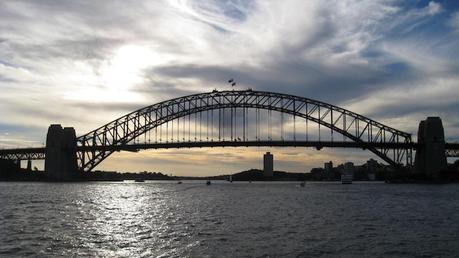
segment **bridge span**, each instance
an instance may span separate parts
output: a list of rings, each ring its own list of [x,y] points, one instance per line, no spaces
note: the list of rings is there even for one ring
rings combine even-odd
[[[115,151],[136,151],[144,149],[221,147],[254,147],[258,146],[285,147],[313,147],[319,150],[323,148],[358,148],[368,150],[395,168],[412,167],[413,163],[412,154],[416,153],[416,166],[420,171],[437,170],[446,165],[446,156],[457,156],[458,144],[444,142],[443,124],[439,118],[430,117],[419,124],[418,143],[411,141],[411,134],[401,131],[351,111],[323,102],[298,96],[271,92],[247,90],[215,91],[191,95],[168,100],[142,108],[123,116],[85,134],[77,137],[74,129],[70,127],[63,128],[59,125],[51,125],[47,133],[46,147],[0,150],[0,158],[18,160],[45,159],[45,169],[57,178],[65,178],[77,171],[90,171]]]
[[[167,143],[149,143],[133,144],[109,146],[99,146],[93,147],[89,146],[83,147],[77,147],[77,151],[90,151],[94,149],[98,151],[124,151],[137,152],[142,150],[155,149],[168,149],[191,148],[235,147],[299,147],[314,148],[318,150],[325,148],[356,148],[364,150],[370,147],[368,143],[345,142],[315,141],[294,141],[248,141],[244,142],[238,141],[227,141],[213,142],[202,141],[198,142],[179,142],[175,143],[171,142]],[[0,159],[15,160],[44,160],[46,148],[44,147],[31,147],[33,148],[0,149]],[[445,143],[445,153],[446,157],[459,157],[459,143]],[[411,148],[414,150],[418,149],[419,144],[413,142],[408,144],[404,143],[394,144],[390,144],[390,147],[396,149],[402,149]],[[375,146],[386,145],[383,143],[376,143]]]

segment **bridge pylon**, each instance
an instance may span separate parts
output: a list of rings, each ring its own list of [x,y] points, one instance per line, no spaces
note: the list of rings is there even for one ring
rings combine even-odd
[[[64,180],[71,180],[76,178],[78,169],[77,167],[76,144],[76,135],[73,127],[68,127],[62,128],[61,124],[53,124],[49,126],[46,140],[45,159],[45,170],[50,179],[61,181]]]
[[[420,122],[418,132],[418,148],[416,152],[415,159],[416,172],[434,178],[438,177],[440,171],[447,169],[447,163],[445,151],[445,146],[444,129],[440,117],[427,117],[427,119]]]

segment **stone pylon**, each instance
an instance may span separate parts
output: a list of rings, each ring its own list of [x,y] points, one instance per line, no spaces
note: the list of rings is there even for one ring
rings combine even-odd
[[[68,127],[62,128],[61,124],[54,124],[49,126],[46,142],[45,170],[50,178],[54,180],[62,181],[75,179],[77,172],[76,145],[76,136],[74,128]]]
[[[418,140],[419,146],[416,152],[415,160],[416,172],[424,174],[428,176],[437,177],[439,172],[447,168],[447,163],[445,151],[445,146],[444,131],[441,119],[438,117],[427,117],[427,119],[420,122],[418,132]]]

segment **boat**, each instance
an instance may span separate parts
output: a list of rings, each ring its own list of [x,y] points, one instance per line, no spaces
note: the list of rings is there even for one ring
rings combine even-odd
[[[178,181],[177,184],[182,184],[182,182],[180,181]]]
[[[145,182],[145,180],[143,179],[135,179],[135,182]]]
[[[206,183],[206,185],[210,185],[211,183],[211,181],[209,179]]]
[[[341,183],[344,184],[352,184],[353,176],[352,174],[342,174],[341,177]]]
[[[300,187],[305,187],[305,182],[301,182],[300,185]]]

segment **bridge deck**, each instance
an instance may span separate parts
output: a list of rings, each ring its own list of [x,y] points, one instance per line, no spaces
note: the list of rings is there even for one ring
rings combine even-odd
[[[136,151],[148,149],[190,148],[221,147],[312,147],[318,149],[333,147],[334,148],[357,148],[364,149],[370,147],[382,147],[396,149],[405,149],[409,148],[414,149],[418,148],[418,143],[366,143],[334,141],[249,141],[202,141],[198,142],[173,142],[157,143],[135,144],[108,146],[78,146],[76,151]],[[36,148],[0,149],[0,159],[27,160],[37,160],[45,158],[45,147],[39,147]],[[448,157],[459,157],[459,143],[445,143],[446,153]]]
[[[326,147],[343,148],[360,148],[364,149],[370,147],[383,147],[397,149],[417,148],[417,144],[413,143],[369,143],[330,141],[201,141],[193,142],[173,142],[151,143],[132,144],[126,145],[104,146],[96,146],[78,147],[78,150],[85,151],[97,150],[102,151],[132,151],[146,149],[156,149],[179,148],[184,148],[225,147],[304,147],[313,147],[319,149]]]

